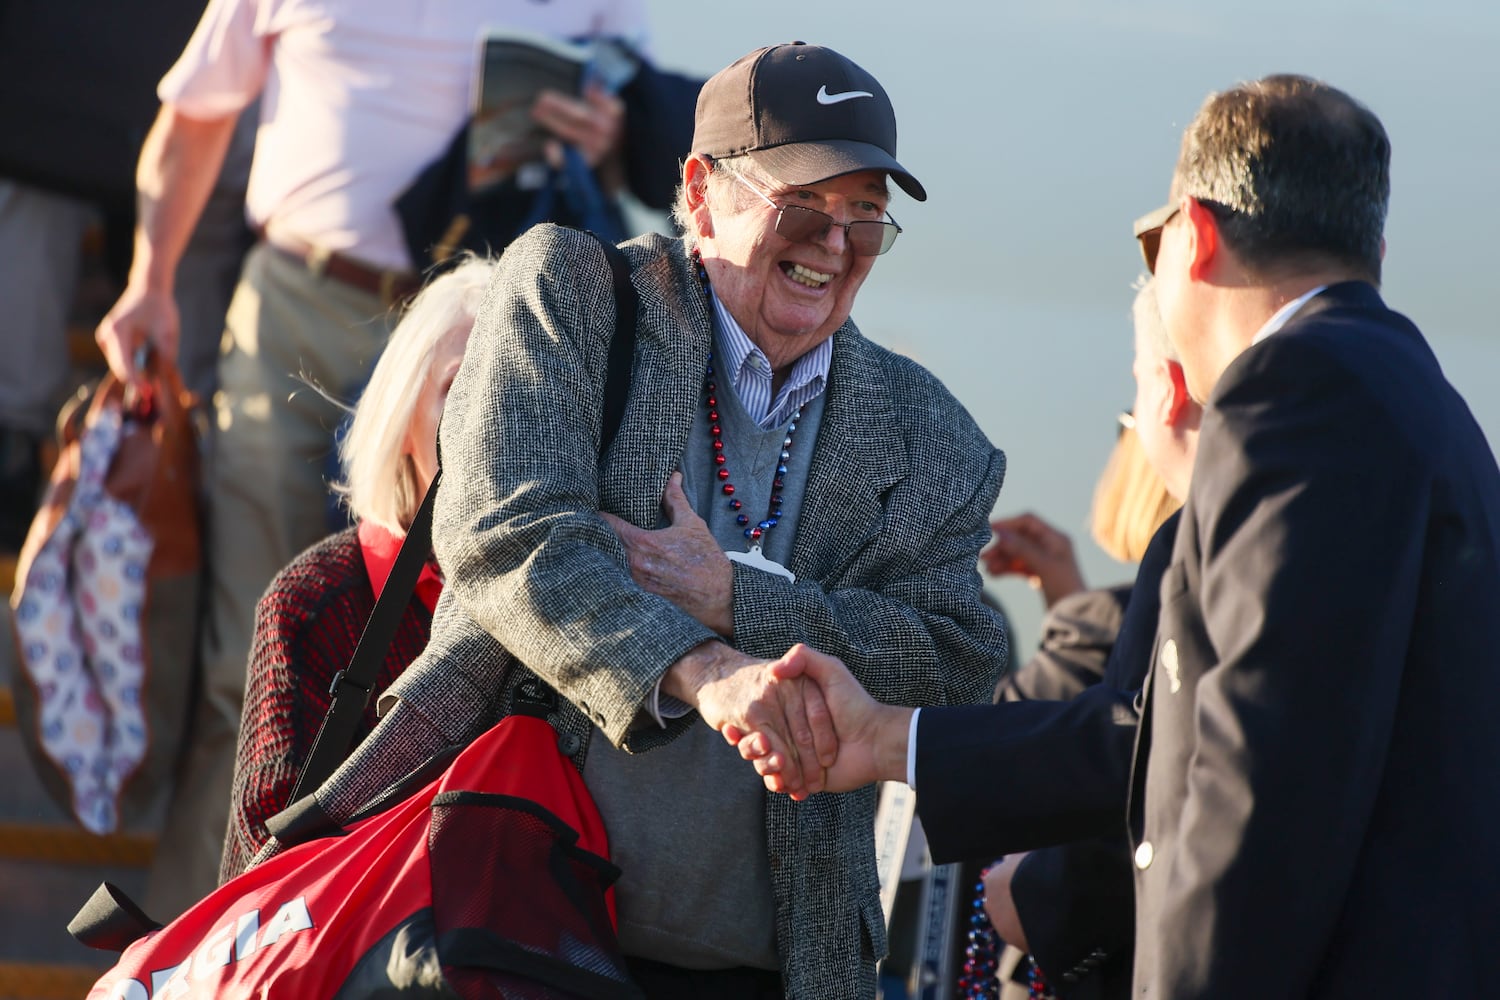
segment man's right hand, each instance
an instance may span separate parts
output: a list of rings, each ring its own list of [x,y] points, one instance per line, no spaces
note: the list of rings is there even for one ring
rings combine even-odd
[[[770,667],[773,678],[782,681],[802,678],[816,685],[828,707],[837,737],[837,756],[827,772],[823,790],[838,792],[848,791],[882,780],[906,781],[908,740],[913,708],[885,705],[875,700],[839,659],[798,643]],[[724,730],[724,735],[736,744],[743,758],[752,761],[770,791],[787,791],[766,733]]]
[[[136,360],[139,350],[149,344],[163,357],[175,361],[179,342],[179,313],[173,294],[147,288],[128,287],[97,327],[95,337],[113,374],[124,383],[139,385],[143,374],[137,370]]]

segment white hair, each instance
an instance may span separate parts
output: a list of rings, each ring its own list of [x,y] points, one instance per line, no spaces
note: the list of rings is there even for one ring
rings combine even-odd
[[[1178,355],[1167,334],[1161,315],[1153,277],[1144,274],[1136,283],[1136,293],[1132,310],[1137,354],[1143,358],[1173,361],[1180,361]]]
[[[470,256],[426,285],[411,302],[390,337],[353,412],[353,420],[339,447],[345,475],[343,483],[335,484],[356,519],[370,521],[400,536],[407,529],[422,499],[412,458],[402,450],[420,394],[430,374],[438,345],[454,329],[471,327],[494,272],[495,260]]]
[[[753,196],[732,180],[737,176],[753,182],[776,183],[756,167],[747,155],[710,159],[711,167],[705,178],[705,195],[716,199],[727,198],[733,207],[738,208],[750,202]],[[677,229],[682,235],[689,249],[696,249],[700,243],[687,197],[686,183],[680,181],[672,209],[672,219]]]

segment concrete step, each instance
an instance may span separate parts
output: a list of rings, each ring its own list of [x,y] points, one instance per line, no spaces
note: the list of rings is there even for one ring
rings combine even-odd
[[[8,684],[0,690],[0,773],[7,775],[7,787],[0,799],[0,827],[15,825],[35,825],[47,827],[65,826],[73,822],[67,812],[47,794],[37,776],[37,768],[44,765],[27,751],[22,733],[16,728],[15,710],[12,690]],[[5,857],[4,845],[0,843],[0,858]]]
[[[19,728],[13,685],[27,683],[20,677],[9,607],[0,601],[0,773],[7,777],[7,787],[0,797],[0,859],[17,856],[65,864],[93,863],[140,867],[149,863],[150,847],[165,810],[165,794],[147,810],[145,816],[116,835],[100,837],[83,830],[63,803],[55,802],[38,776],[41,770],[55,767]]]
[[[0,997],[15,1000],[80,1000],[116,956],[87,948],[70,937],[65,927],[102,881],[111,881],[137,901],[144,896],[147,869],[155,844],[154,832],[143,831],[98,837],[69,822],[58,807],[47,798],[19,750],[20,735],[12,726],[0,732],[0,744],[9,744],[8,752],[0,749],[0,765],[7,777],[8,791],[3,797],[5,820],[0,822]],[[0,714],[8,724],[13,715],[8,688],[0,690]],[[37,818],[17,816],[30,810]]]
[[[145,869],[123,869],[113,865],[50,863],[6,858],[0,861],[0,886],[6,886],[6,902],[0,909],[0,939],[6,943],[0,957],[0,966],[74,965],[90,972],[94,979],[115,962],[116,955],[84,947],[67,933],[67,925],[103,881],[114,883],[138,902],[144,895]],[[16,995],[0,978],[0,996],[9,997]]]
[[[16,724],[16,712],[10,682],[14,666],[8,604],[0,603],[0,756],[0,774],[5,774],[6,790],[0,797],[0,1000],[81,1000],[116,956],[84,947],[67,933],[67,924],[103,880],[112,882],[138,901],[144,896],[147,869],[156,843],[154,829],[140,829],[100,838],[80,828],[43,790]]]

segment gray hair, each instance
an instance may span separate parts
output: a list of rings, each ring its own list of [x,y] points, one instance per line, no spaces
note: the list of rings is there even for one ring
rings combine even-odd
[[[749,201],[750,195],[740,184],[732,183],[735,177],[742,177],[752,181],[766,179],[747,156],[711,158],[712,168],[705,179],[706,195],[716,200],[724,200],[737,208]],[[698,247],[698,236],[687,197],[686,183],[680,181],[672,209],[672,219],[690,250]]]
[[[411,302],[392,333],[353,412],[353,420],[339,447],[345,475],[343,482],[334,485],[355,517],[375,523],[396,534],[404,534],[422,500],[412,460],[402,449],[420,394],[430,374],[438,344],[454,330],[472,325],[495,269],[495,260],[468,255],[461,263],[430,281]]]
[[[1172,186],[1173,201],[1185,195],[1202,203],[1217,217],[1224,240],[1251,270],[1264,275],[1283,267],[1331,261],[1350,268],[1368,281],[1380,282],[1381,246],[1389,196],[1390,142],[1377,116],[1339,89],[1302,75],[1274,75],[1209,96],[1185,132]]]
[[[1136,284],[1136,293],[1132,308],[1136,353],[1143,358],[1180,361],[1179,356],[1168,336],[1161,316],[1154,278],[1146,274]]]

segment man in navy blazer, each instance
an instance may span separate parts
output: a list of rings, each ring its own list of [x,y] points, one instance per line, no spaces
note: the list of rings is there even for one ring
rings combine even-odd
[[[1151,997],[1500,997],[1500,766],[1500,731],[1492,717],[1500,696],[1500,477],[1491,447],[1415,325],[1383,304],[1378,291],[1389,183],[1389,142],[1375,114],[1333,87],[1299,76],[1274,76],[1209,97],[1185,133],[1168,206],[1137,224],[1169,336],[1180,353],[1190,391],[1207,402],[1197,463],[1169,570],[1136,756],[1129,819],[1137,876],[1136,994]]]
[[[1161,594],[1161,609],[1135,754],[1128,818],[1136,876],[1135,996],[1157,998],[1500,997],[1500,725],[1500,476],[1492,449],[1415,325],[1385,306],[1378,292],[1389,182],[1389,140],[1375,115],[1341,91],[1305,77],[1273,76],[1211,96],[1186,131],[1167,206],[1136,223],[1168,333],[1181,357],[1190,391],[1206,403],[1197,463]],[[971,767],[967,758],[929,759],[926,746],[953,745],[952,726],[983,726],[982,717],[873,706],[819,654],[797,648],[777,670],[816,675],[828,694],[841,744],[830,784],[901,776],[910,749],[924,828],[937,844],[955,784],[926,776]],[[970,833],[962,849],[980,855],[1012,841],[1036,813],[1011,814],[1010,773],[970,771],[968,825],[995,831],[988,844]],[[1059,788],[1053,834],[1066,833],[1089,789]],[[1026,738],[992,726],[991,737],[1025,760]]]

